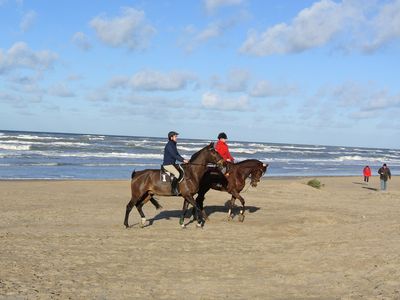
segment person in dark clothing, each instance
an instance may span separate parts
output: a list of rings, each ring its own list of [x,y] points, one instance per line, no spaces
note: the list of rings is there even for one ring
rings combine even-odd
[[[378,174],[380,174],[380,178],[381,188],[382,191],[386,191],[387,187],[387,183],[388,179],[391,179],[391,174],[390,170],[387,166],[385,162],[382,167],[378,170]]]
[[[173,195],[179,195],[178,184],[178,180],[180,173],[176,167],[175,168],[176,161],[185,162],[183,163],[188,163],[188,160],[184,159],[179,153],[177,149],[177,139],[178,133],[174,131],[168,132],[168,141],[164,149],[163,168],[175,176],[171,182],[172,191]]]

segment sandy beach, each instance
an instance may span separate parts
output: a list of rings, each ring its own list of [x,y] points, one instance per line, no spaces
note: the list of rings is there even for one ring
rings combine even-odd
[[[400,299],[400,179],[394,176],[388,185],[388,192],[379,192],[379,178],[374,176],[368,185],[363,184],[361,177],[318,177],[324,185],[320,190],[307,186],[308,178],[265,178],[256,189],[250,188],[243,194],[248,208],[244,222],[227,221],[225,203],[229,198],[228,194],[214,191],[207,194],[206,205],[210,218],[203,229],[199,229],[191,222],[185,230],[180,228],[178,221],[182,204],[181,198],[158,197],[164,209],[158,212],[149,202],[144,210],[152,224],[144,228],[138,226],[139,216],[136,210],[132,210],[129,230],[123,226],[125,207],[130,197],[129,181],[0,181],[0,299],[7,299],[268,299]]]

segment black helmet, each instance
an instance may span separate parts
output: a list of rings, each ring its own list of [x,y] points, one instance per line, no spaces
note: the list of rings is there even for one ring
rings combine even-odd
[[[170,131],[168,134],[168,139],[172,139],[170,138],[176,135],[178,135],[180,134],[174,131]]]
[[[227,135],[223,132],[221,132],[220,134],[219,132],[218,139],[225,138],[223,139],[228,139]]]

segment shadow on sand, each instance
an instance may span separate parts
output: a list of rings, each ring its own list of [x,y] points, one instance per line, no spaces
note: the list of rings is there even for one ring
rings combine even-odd
[[[364,189],[366,189],[374,191],[379,191],[377,190],[379,189],[375,188],[364,186],[368,184],[364,182],[365,183],[355,182],[351,182],[354,184],[361,185],[365,185],[361,187]]]
[[[354,184],[362,185],[366,185],[366,183],[364,182],[351,182]]]
[[[180,219],[182,212],[181,210],[170,210],[166,211],[162,211],[157,214],[157,215],[150,219],[148,219],[148,223],[145,227],[151,226],[154,222],[164,219],[168,220],[173,219]],[[211,216],[212,214],[220,212],[223,213],[228,213],[228,209],[226,205],[214,205],[210,206],[206,206],[204,209],[207,215],[207,216]],[[251,206],[246,206],[246,212],[249,213],[253,213],[259,210],[260,208],[261,207]],[[192,216],[192,208],[189,208],[187,212],[185,217],[187,218],[191,218]],[[235,206],[233,210],[233,211],[235,215],[239,213],[240,208],[239,206]],[[188,224],[193,222],[194,221],[190,221]]]
[[[377,188],[367,187],[362,187],[362,188],[375,191],[379,191],[378,190]]]

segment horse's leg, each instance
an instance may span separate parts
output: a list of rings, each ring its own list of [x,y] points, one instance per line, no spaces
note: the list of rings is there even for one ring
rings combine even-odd
[[[229,202],[229,207],[228,211],[227,220],[230,221],[233,219],[233,215],[232,210],[233,212],[234,204],[236,199],[232,194],[231,200]]]
[[[157,210],[164,208],[159,204],[158,200],[152,197],[150,198],[150,202],[154,205]]]
[[[234,191],[233,190],[232,194],[234,197],[240,200],[242,207],[240,210],[239,219],[240,222],[243,222],[244,220],[245,214],[244,216],[245,210],[245,201],[243,197],[238,193],[240,192]]]
[[[125,224],[126,228],[129,228],[129,222],[128,224],[129,215],[133,207],[134,205],[135,207],[136,201],[133,197],[132,197],[128,204],[127,204],[126,208],[126,212],[124,222],[124,226]]]
[[[204,207],[205,194],[210,190],[210,187],[208,186],[204,187],[201,187],[198,192],[198,194],[196,198],[196,202],[203,215],[206,215],[206,219],[208,219],[208,217],[205,212]],[[192,213],[195,219],[199,218],[197,217],[195,206],[194,208],[193,206]]]
[[[142,201],[136,204],[137,211],[139,212],[139,213],[141,217],[140,227],[143,228],[145,226],[146,222],[147,221],[143,211],[142,208],[144,204],[144,201]]]
[[[201,211],[195,200],[192,195],[189,194],[184,196],[185,200],[191,204],[192,204],[195,209],[198,214],[199,212],[198,225],[199,226],[203,226],[207,217],[207,215],[203,212],[205,211]]]
[[[143,211],[142,208],[146,202],[147,204],[147,202],[152,199],[152,195],[149,195],[147,192],[142,198],[142,200],[137,203],[136,202],[136,207],[141,217],[141,221],[140,226],[142,228],[145,226],[146,222],[147,221]]]
[[[188,208],[189,202],[185,199],[183,203],[182,212],[179,222],[179,224],[183,227],[181,228],[185,228],[184,219]]]

